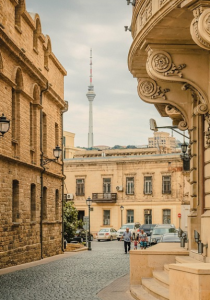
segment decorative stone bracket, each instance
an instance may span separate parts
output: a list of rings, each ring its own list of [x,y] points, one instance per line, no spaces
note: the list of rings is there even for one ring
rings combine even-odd
[[[163,100],[167,100],[166,95],[166,93],[170,91],[169,89],[163,89],[159,86],[158,86],[157,82],[152,79],[148,78],[144,78],[144,79],[139,80],[138,91],[140,97],[144,100],[145,100],[145,96],[147,99],[156,99],[160,98]]]
[[[191,24],[191,28],[190,29],[191,35],[195,43],[199,46],[207,50],[210,50],[210,8],[208,8],[200,6],[200,7],[195,9],[193,12],[195,18],[193,20]]]

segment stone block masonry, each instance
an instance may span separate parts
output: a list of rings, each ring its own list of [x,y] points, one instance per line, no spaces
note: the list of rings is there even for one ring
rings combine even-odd
[[[4,114],[10,121],[10,129],[0,141],[0,218],[1,222],[0,231],[0,268],[7,267],[33,261],[46,257],[62,253],[62,159],[48,164],[43,168],[40,161],[42,150],[45,158],[53,158],[53,150],[57,145],[62,147],[62,113],[65,107],[64,94],[64,78],[66,71],[54,55],[52,49],[50,37],[43,34],[41,30],[41,21],[38,14],[27,13],[25,0],[14,1],[6,0],[0,1],[0,114]],[[41,177],[43,173],[43,198],[41,192],[42,184]],[[42,102],[39,98],[42,94]]]

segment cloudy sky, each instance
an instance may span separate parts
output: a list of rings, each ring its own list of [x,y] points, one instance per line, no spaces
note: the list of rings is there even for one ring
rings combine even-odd
[[[93,52],[93,82],[95,89],[96,97],[93,103],[94,119],[94,145],[140,145],[147,144],[148,138],[152,133],[149,128],[149,118],[155,118],[159,126],[171,125],[170,119],[166,118],[161,118],[153,105],[147,104],[140,100],[137,94],[137,80],[133,78],[127,67],[127,56],[132,40],[130,32],[124,32],[124,25],[130,25],[132,8],[131,5],[127,6],[126,0],[26,0],[26,7],[29,12],[36,12],[40,15],[43,33],[47,34],[51,37],[52,45],[52,50],[62,64],[67,69],[68,74],[65,80],[65,98],[69,103],[69,111],[65,114],[64,123],[64,130],[76,133],[74,146],[87,146],[88,122],[88,102],[86,95],[89,83],[89,59],[90,49],[92,46]]]

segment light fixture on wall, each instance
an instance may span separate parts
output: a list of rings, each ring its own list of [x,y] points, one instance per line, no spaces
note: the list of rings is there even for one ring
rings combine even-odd
[[[126,31],[130,31],[131,33],[131,25],[130,27],[128,26],[124,26],[125,30]]]
[[[62,149],[57,145],[55,149],[53,149],[53,154],[55,158],[55,159],[44,158],[43,161],[42,165],[45,165],[51,162],[57,162],[61,155],[62,151]]]
[[[194,238],[196,243],[198,243],[200,240],[200,235],[195,229],[194,232]]]
[[[203,249],[204,247],[208,248],[208,244],[203,244],[200,240],[198,243],[198,254],[203,254]]]
[[[4,136],[4,134],[8,132],[10,127],[10,120],[7,120],[5,116],[4,115],[3,113],[2,116],[0,118],[0,136]]]
[[[132,2],[129,0],[125,0],[127,1],[127,5],[132,4],[134,7],[136,3],[136,0],[133,0]]]
[[[183,161],[183,170],[186,171],[190,171],[190,157],[188,153],[187,152],[188,145],[184,142],[185,143],[181,144],[181,148],[182,152],[180,156]]]

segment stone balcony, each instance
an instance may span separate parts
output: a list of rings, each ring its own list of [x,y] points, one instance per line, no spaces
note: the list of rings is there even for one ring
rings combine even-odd
[[[117,193],[93,193],[92,196],[92,201],[96,203],[116,203],[117,199]]]

